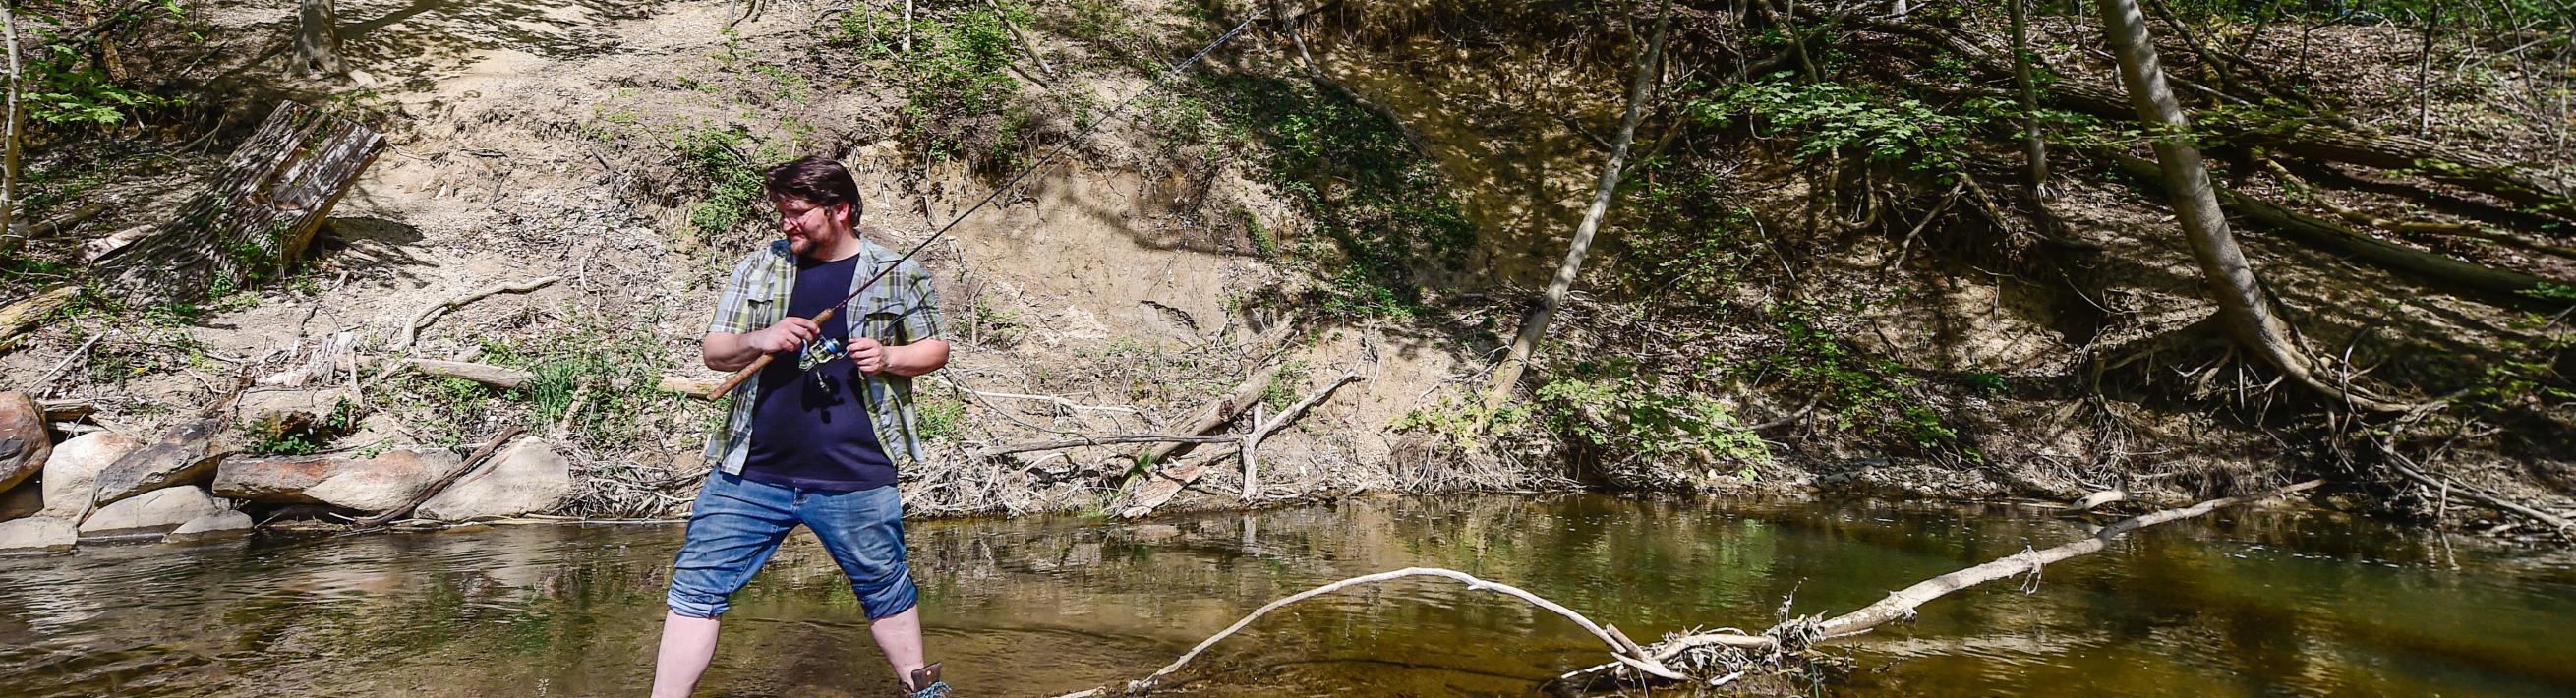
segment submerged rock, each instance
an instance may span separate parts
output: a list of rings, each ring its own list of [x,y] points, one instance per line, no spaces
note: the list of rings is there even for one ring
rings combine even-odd
[[[462,465],[460,459],[445,450],[398,450],[363,459],[344,456],[315,456],[280,458],[227,459],[217,470],[213,490],[223,497],[266,503],[287,504],[319,504],[377,514],[401,506]]]
[[[239,511],[223,511],[193,519],[181,525],[164,537],[164,542],[193,542],[247,536],[255,525],[249,514]]]
[[[5,491],[30,478],[43,468],[52,448],[42,409],[22,392],[0,393],[0,491]]]
[[[43,508],[38,515],[74,521],[86,510],[96,489],[96,478],[107,467],[146,445],[133,437],[112,432],[100,431],[78,436],[58,444],[49,458],[42,480]]]
[[[181,424],[158,441],[126,455],[104,469],[95,478],[95,499],[101,507],[135,496],[180,484],[191,484],[201,481],[223,455],[215,441],[224,430],[225,422],[219,419],[204,419]]]
[[[166,531],[196,519],[221,512],[223,508],[202,487],[182,486],[155,490],[104,506],[79,525],[79,533],[84,536]]]
[[[37,517],[0,522],[0,553],[59,552],[73,549],[77,545],[78,531],[71,522],[63,519]]]
[[[555,453],[543,439],[527,438],[516,442],[494,456],[490,464],[464,477],[423,504],[415,514],[421,518],[455,521],[484,517],[506,517],[551,510],[563,504],[572,494],[573,480],[568,460]]]

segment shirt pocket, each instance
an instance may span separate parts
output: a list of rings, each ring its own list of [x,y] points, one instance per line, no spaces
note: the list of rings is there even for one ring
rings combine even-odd
[[[780,297],[780,287],[776,281],[756,281],[748,282],[743,291],[747,318],[752,326],[752,330],[763,329],[783,320],[784,304]]]
[[[859,313],[853,317],[856,325],[852,328],[854,333],[874,339],[886,345],[900,345],[908,342],[910,338],[903,336],[901,320],[904,314],[911,311],[911,307],[896,300],[875,294],[852,301],[852,311]]]

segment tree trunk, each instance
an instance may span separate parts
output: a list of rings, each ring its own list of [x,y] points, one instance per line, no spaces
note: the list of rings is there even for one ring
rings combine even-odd
[[[2224,209],[2252,223],[2275,230],[2308,247],[2349,256],[2352,260],[2409,277],[2445,292],[2478,294],[2502,302],[2547,305],[2542,301],[2523,294],[2553,280],[2507,269],[2500,269],[2460,260],[2443,254],[2383,241],[2347,226],[2225,188],[2215,188],[2215,193]],[[2162,174],[2155,163],[2123,154],[2098,152],[2122,172],[2141,180],[2154,180]]]
[[[2026,0],[2007,0],[2014,52],[2014,74],[2022,108],[2025,113],[2025,148],[2027,184],[2032,191],[2035,200],[2044,200],[2048,171],[2045,141],[2040,120],[2037,90],[2031,69],[2027,22]]]
[[[1567,254],[1540,302],[1530,311],[1490,384],[1483,404],[1489,413],[1508,401],[1525,369],[1531,353],[1542,338],[1555,310],[1562,304],[1580,270],[1620,180],[1625,159],[1632,144],[1648,89],[1652,85],[1669,21],[1670,0],[1665,0],[1660,9],[1657,24],[1646,50],[1639,54],[1620,129],[1596,191],[1569,247]]]
[[[300,24],[294,47],[294,64],[291,72],[302,74],[316,73],[339,74],[345,71],[339,57],[340,41],[336,31],[335,0],[298,0]]]
[[[2168,86],[2136,0],[2097,0],[2107,40],[2112,48],[2138,119],[2145,122],[2161,167],[2164,186],[2188,244],[2218,307],[2218,316],[2236,342],[2295,381],[2334,398],[2372,409],[2393,409],[2397,407],[2326,383],[2314,376],[2312,361],[2295,343],[2288,320],[2277,315],[2252,266],[2234,240],[2199,151],[2188,142],[2191,126]]]
[[[211,291],[244,289],[291,267],[339,199],[385,145],[383,137],[365,125],[292,102],[283,102],[174,216],[142,239],[98,259],[104,280],[136,301],[192,301]]]
[[[13,12],[4,4],[0,4],[0,33],[5,33],[8,75],[4,114],[0,114],[0,142],[0,170],[0,238],[0,251],[13,250],[25,240],[12,228],[19,202],[15,192],[19,181],[23,118],[20,100],[23,73]]]
[[[2416,135],[2421,136],[2429,135],[2429,70],[2434,33],[2440,21],[2440,3],[2435,3],[2429,9],[2429,15],[2421,32],[2418,67],[2415,83],[2417,106],[2417,122]]]

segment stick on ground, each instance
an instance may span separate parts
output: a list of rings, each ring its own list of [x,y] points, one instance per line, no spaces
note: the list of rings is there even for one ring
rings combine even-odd
[[[434,316],[499,293],[528,293],[560,281],[561,276],[547,276],[517,284],[506,284],[489,287],[425,308],[415,315],[403,328],[402,335],[392,349],[398,351],[410,348],[415,342],[418,330],[426,326],[434,320]]]

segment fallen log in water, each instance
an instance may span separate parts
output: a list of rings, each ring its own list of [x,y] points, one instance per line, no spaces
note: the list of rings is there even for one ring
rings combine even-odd
[[[1917,607],[1947,594],[1995,580],[2035,573],[2047,565],[2105,549],[2112,542],[2140,528],[2202,516],[2223,508],[2263,501],[2320,487],[2324,480],[2310,480],[2260,494],[2215,499],[2184,508],[2160,511],[2120,521],[2095,531],[2091,536],[2043,550],[2028,550],[1914,584],[1862,609],[1823,620],[1812,617],[1790,619],[1760,634],[1713,632],[1670,637],[1651,646],[1640,646],[1612,626],[1598,624],[1577,612],[1518,588],[1446,569],[1410,568],[1341,580],[1271,602],[1189,650],[1178,659],[1147,676],[1117,688],[1103,687],[1063,695],[1058,698],[1089,698],[1108,695],[1144,693],[1218,643],[1271,612],[1295,602],[1352,587],[1410,577],[1437,576],[1465,582],[1470,589],[1503,593],[1572,620],[1608,645],[1614,661],[1569,672],[1560,680],[1635,679],[1640,674],[1662,680],[1693,681],[1692,667],[1728,666],[1709,657],[1721,653],[1775,659],[1818,642],[1860,634],[1890,622],[1912,618]]]
[[[2210,500],[2187,508],[2159,511],[2118,522],[2100,529],[2091,536],[2044,550],[2029,550],[1920,582],[1859,610],[1819,621],[1811,617],[1785,621],[1758,635],[1738,633],[1704,633],[1670,638],[1653,646],[1652,657],[1661,662],[1679,661],[1696,651],[1731,649],[1755,652],[1794,650],[1822,641],[1860,634],[1890,622],[1912,618],[1918,606],[1950,593],[1995,580],[2037,572],[2046,565],[2105,549],[2109,543],[2139,528],[2202,516],[2222,508],[2252,503],[2312,489],[2324,484],[2324,480],[2310,480],[2261,494]],[[1593,672],[1616,669],[1615,663],[1586,670]]]

